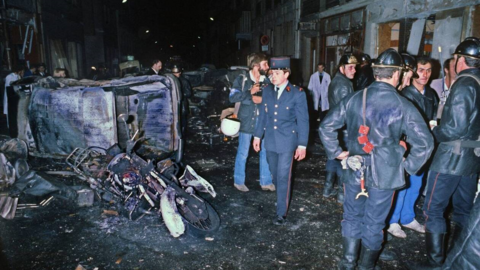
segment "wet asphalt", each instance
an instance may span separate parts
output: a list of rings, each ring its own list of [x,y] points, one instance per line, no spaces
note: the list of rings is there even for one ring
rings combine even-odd
[[[0,270],[35,269],[189,269],[335,269],[342,253],[341,234],[342,206],[333,198],[323,198],[322,193],[326,158],[320,144],[315,142],[310,145],[307,159],[295,164],[292,199],[286,225],[278,226],[271,224],[275,214],[275,193],[261,190],[258,179],[258,155],[252,151],[248,161],[246,186],[251,190],[245,193],[237,191],[233,186],[233,172],[237,143],[237,138],[227,138],[212,132],[205,118],[196,117],[189,120],[190,129],[185,152],[184,163],[191,166],[215,187],[217,197],[203,196],[216,210],[222,219],[219,231],[200,237],[195,237],[187,234],[175,239],[170,235],[161,218],[154,216],[147,216],[135,223],[123,215],[119,204],[111,204],[97,199],[92,207],[77,207],[75,203],[54,199],[47,207],[19,210],[13,220],[0,219]],[[386,246],[397,253],[399,260],[377,263],[383,269],[406,269],[405,262],[409,260],[419,261],[425,258],[425,244],[422,234],[407,230],[407,239],[390,239]],[[42,170],[58,169],[65,165],[62,160],[31,158],[30,167]],[[70,185],[87,185],[75,178],[64,176],[61,180]],[[45,198],[22,197],[19,203],[37,203]],[[419,203],[416,208],[418,221],[423,222]]]

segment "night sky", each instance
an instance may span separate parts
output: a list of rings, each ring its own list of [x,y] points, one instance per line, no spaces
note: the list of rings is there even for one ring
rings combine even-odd
[[[128,9],[128,13],[134,28],[143,42],[144,51],[139,52],[139,59],[148,59],[159,58],[165,62],[170,56],[179,55],[186,61],[193,61],[193,59],[185,59],[190,58],[197,53],[205,35],[205,27],[209,19],[208,4],[215,1],[201,0],[197,1],[191,0],[161,1],[143,0],[129,0],[124,4]]]

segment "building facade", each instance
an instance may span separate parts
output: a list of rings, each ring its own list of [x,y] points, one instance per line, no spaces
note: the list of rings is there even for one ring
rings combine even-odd
[[[133,55],[138,50],[138,38],[128,19],[129,8],[120,1],[68,0],[51,1],[41,0],[7,0],[2,2],[1,13],[1,27],[0,58],[4,71],[10,70],[15,64],[24,63],[28,66],[40,63],[45,63],[48,71],[52,73],[55,68],[66,68],[71,78],[83,78],[87,77],[92,66],[103,65],[110,70],[112,76],[118,75],[118,63],[126,60],[128,55]]]
[[[301,44],[301,51],[302,67],[304,71],[304,80],[308,79],[309,74],[316,70],[316,65],[320,60],[326,63],[328,72],[334,73],[340,56],[347,51],[355,54],[366,53],[375,58],[387,48],[394,48],[401,52],[407,52],[413,55],[425,55],[431,57],[441,65],[444,59],[449,58],[460,41],[469,36],[480,36],[480,0],[440,0],[422,1],[406,0],[400,1],[378,0],[302,0],[302,13],[299,25]],[[438,64],[436,76],[440,69]]]

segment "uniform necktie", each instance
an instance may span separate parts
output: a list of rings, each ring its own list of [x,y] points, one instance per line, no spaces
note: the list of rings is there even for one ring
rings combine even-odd
[[[279,97],[278,98],[279,91],[279,87],[275,87],[276,97],[277,101]]]
[[[322,83],[323,75],[321,72],[319,76],[320,83]]]

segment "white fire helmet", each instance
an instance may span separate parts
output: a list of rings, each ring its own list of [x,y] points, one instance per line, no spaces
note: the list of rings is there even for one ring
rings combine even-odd
[[[237,134],[238,134],[240,127],[240,122],[238,119],[232,118],[224,118],[221,123],[221,130],[224,135],[229,136],[234,136]]]

